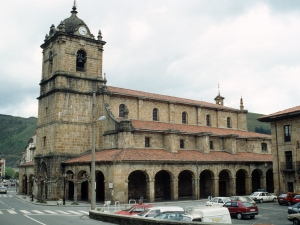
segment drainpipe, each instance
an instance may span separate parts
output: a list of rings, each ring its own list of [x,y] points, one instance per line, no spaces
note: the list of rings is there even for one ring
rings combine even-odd
[[[278,169],[277,167],[278,172],[277,170],[278,174],[278,185],[279,191],[278,195],[279,194],[281,193],[281,189],[280,182],[281,184],[280,180],[280,176],[279,161],[278,146],[278,140],[277,125],[277,121],[275,121],[275,125],[276,137],[276,144],[277,160]]]

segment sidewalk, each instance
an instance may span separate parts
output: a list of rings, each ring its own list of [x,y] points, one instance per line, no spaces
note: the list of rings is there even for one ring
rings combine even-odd
[[[47,201],[49,200],[45,201],[48,203],[40,203],[36,201],[38,200],[34,198],[32,202],[32,200],[30,196],[27,196],[14,193],[13,196],[22,201],[25,202],[37,205],[46,206],[58,206],[58,203],[57,205],[57,201],[53,200]],[[78,205],[72,205],[73,201],[67,200],[65,201],[65,205],[62,204],[60,205],[59,206],[66,207],[66,206],[68,207],[72,206],[73,207],[89,207],[92,205],[88,202],[86,202],[78,201]],[[101,207],[104,205],[102,204],[98,204],[100,205],[96,205],[96,207]]]

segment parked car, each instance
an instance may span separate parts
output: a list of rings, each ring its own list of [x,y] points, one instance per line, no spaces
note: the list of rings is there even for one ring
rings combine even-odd
[[[290,214],[299,213],[300,211],[300,202],[299,202],[297,203],[296,203],[290,206],[288,206],[288,214]]]
[[[249,197],[253,199],[254,201],[262,203],[265,202],[277,201],[277,196],[274,195],[267,192],[255,192],[253,193],[249,196]]]
[[[300,213],[295,213],[297,214],[289,214],[287,218],[288,220],[293,222],[293,225],[299,225],[300,223]]]
[[[254,218],[256,214],[257,215],[259,214],[258,207],[255,205],[249,202],[233,201],[229,202],[227,202],[223,205],[229,210],[231,217],[236,217],[237,219],[241,219],[247,217]]]
[[[300,193],[298,193],[289,192],[285,194],[280,194],[282,195],[278,196],[277,200],[280,205],[288,205],[293,204],[293,199],[295,196],[299,194]]]
[[[184,212],[162,212],[160,213],[153,218],[156,219],[161,219],[172,220],[181,221],[184,214]]]
[[[8,186],[8,184],[6,183],[4,183],[4,186]]]
[[[13,182],[12,181],[11,186],[15,186],[15,183]]]
[[[3,193],[7,194],[7,188],[4,186],[0,186],[0,193]]]
[[[212,200],[206,202],[206,206],[210,206],[217,205],[222,206],[227,202],[232,200],[228,197],[215,197],[211,199]]]
[[[130,216],[138,214],[142,212],[148,208],[150,208],[154,206],[150,204],[136,204],[131,207],[127,209],[122,210],[114,213],[117,214],[118,214]]]
[[[164,206],[162,207],[154,207],[148,208],[142,212],[135,215],[142,217],[154,217],[158,214],[162,212],[184,212],[184,209],[182,207],[176,206]]]
[[[251,198],[247,196],[232,196],[230,197],[231,201],[238,201],[245,202],[249,202],[255,205],[256,205],[256,202]]]
[[[300,202],[300,195],[295,195],[292,200],[292,204],[294,204],[298,202]]]

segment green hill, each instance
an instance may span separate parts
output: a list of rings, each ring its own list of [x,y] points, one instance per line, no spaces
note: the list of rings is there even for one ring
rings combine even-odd
[[[17,167],[22,156],[22,152],[24,152],[29,140],[34,134],[36,130],[37,122],[37,118],[33,117],[27,118],[16,117],[8,115],[4,115],[0,114],[0,148],[1,156],[6,159],[6,167]]]
[[[16,117],[8,115],[0,115],[0,150],[1,154],[0,155],[6,159],[6,166],[11,167],[17,167],[22,156],[22,152],[24,152],[29,140],[34,134],[36,130],[37,122],[37,118],[33,117],[27,118]],[[265,134],[270,134],[270,123],[262,123],[256,119],[264,114],[248,113],[247,120],[248,130],[252,132],[264,133]]]

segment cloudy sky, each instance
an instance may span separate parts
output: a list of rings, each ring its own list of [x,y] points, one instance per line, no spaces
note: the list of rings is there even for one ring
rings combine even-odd
[[[77,16],[87,24],[91,32],[96,36],[101,28],[103,39],[107,43],[104,47],[104,60],[103,70],[106,74],[108,85],[211,102],[218,93],[218,84],[220,84],[220,93],[225,99],[225,106],[239,108],[239,99],[243,97],[245,109],[251,112],[268,114],[299,105],[300,94],[299,90],[300,62],[300,0],[272,0],[268,1],[256,0],[154,0],[77,0]],[[1,24],[0,59],[0,114],[24,117],[37,116],[38,107],[39,85],[41,78],[42,52],[40,47],[52,23],[56,26],[64,19],[70,16],[73,0],[1,0],[0,16]]]

